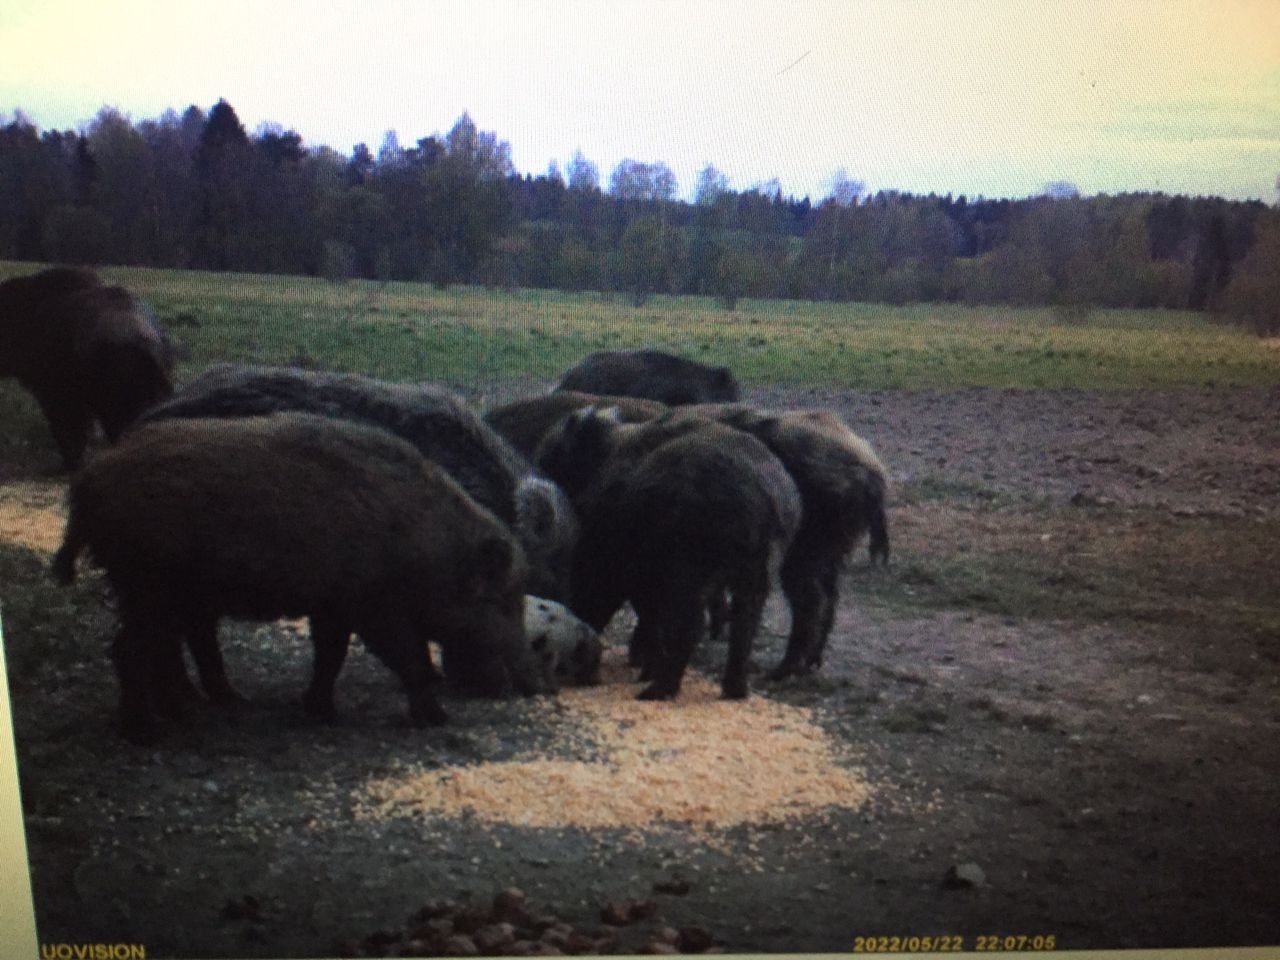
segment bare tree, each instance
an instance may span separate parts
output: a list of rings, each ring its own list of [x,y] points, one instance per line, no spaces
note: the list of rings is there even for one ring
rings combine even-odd
[[[598,190],[600,185],[598,169],[595,164],[588,160],[580,149],[576,149],[573,154],[567,166],[567,186],[572,191],[588,192]]]
[[[1080,197],[1080,190],[1074,183],[1064,180],[1047,182],[1043,187],[1041,195],[1053,199],[1073,199]]]
[[[827,195],[827,199],[841,206],[854,206],[865,192],[866,187],[864,181],[852,178],[847,173],[844,167],[839,167],[833,175],[831,188]]]
[[[625,158],[615,167],[610,180],[610,194],[621,200],[668,201],[675,199],[678,184],[675,175],[666,164],[659,162],[648,164]]]
[[[718,197],[728,192],[729,188],[727,176],[709,162],[698,174],[694,195],[695,203],[700,206],[713,205]]]

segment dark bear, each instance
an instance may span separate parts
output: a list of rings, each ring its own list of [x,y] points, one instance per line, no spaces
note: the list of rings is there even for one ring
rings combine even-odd
[[[530,562],[530,593],[561,601],[567,598],[568,563],[578,526],[571,505],[555,485],[534,472],[528,462],[459,398],[444,390],[428,386],[390,383],[367,377],[284,368],[224,364],[213,367],[183,387],[171,399],[146,411],[141,422],[197,417],[241,417],[283,411],[303,412],[357,421],[389,431],[412,444],[424,456],[443,467],[478,503],[490,510],[516,533]]]
[[[631,351],[599,351],[589,354],[565,373],[555,391],[573,390],[587,393],[645,398],[671,406],[697,403],[734,402],[740,400],[740,388],[731,371],[724,367],[711,367],[658,350],[644,349]]]
[[[35,397],[47,420],[67,471],[79,467],[94,423],[98,421],[107,439],[113,443],[144,408],[171,395],[174,349],[156,320],[123,287],[103,285],[92,271],[62,267],[0,282],[0,376],[12,376]]]
[[[604,396],[573,390],[559,390],[554,392],[512,402],[487,411],[483,417],[486,423],[500,434],[519,452],[530,459],[534,457],[538,445],[555,424],[574,411],[590,406],[617,408],[623,423],[641,422],[655,418],[669,409],[664,403],[636,397]]]
[[[66,535],[52,570],[65,583],[74,577],[75,558],[86,546],[105,572],[119,605],[120,627],[112,649],[120,686],[122,731],[130,739],[144,743],[154,737],[154,710],[180,713],[173,669],[185,634],[207,684],[217,685],[221,665],[200,662],[217,651],[216,626],[222,616],[256,620],[308,616],[315,650],[314,674],[303,703],[310,714],[333,718],[333,689],[353,632],[401,679],[415,724],[434,724],[447,719],[431,690],[435,674],[426,640],[438,640],[448,661],[535,693],[537,665],[532,663],[522,626],[527,562],[507,528],[412,446],[384,431],[336,419],[297,414],[235,419],[177,420],[144,425],[90,461],[71,483]]]
[[[722,681],[722,696],[735,700],[748,696],[747,670],[751,647],[769,593],[774,559],[784,551],[800,521],[800,493],[776,456],[751,435],[707,420],[686,419],[674,429],[663,419],[625,427],[611,413],[589,408],[574,414],[539,447],[539,462],[579,503],[582,527],[572,566],[571,609],[591,626],[601,630],[620,606],[629,599],[638,614],[641,653],[649,685],[639,694],[642,699],[670,699],[678,694],[685,669],[703,628],[703,613],[714,598],[726,591],[731,594],[728,657]],[[556,470],[572,466],[562,477]]]

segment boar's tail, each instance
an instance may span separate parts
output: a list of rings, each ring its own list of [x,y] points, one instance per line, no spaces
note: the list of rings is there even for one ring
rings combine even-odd
[[[872,515],[870,527],[869,558],[873,565],[878,559],[883,565],[888,565],[890,549],[885,513],[881,504],[881,508]]]
[[[873,484],[868,491],[867,500],[867,509],[869,529],[869,559],[872,566],[879,560],[884,565],[888,566],[890,549],[885,504],[885,492],[883,483]]]

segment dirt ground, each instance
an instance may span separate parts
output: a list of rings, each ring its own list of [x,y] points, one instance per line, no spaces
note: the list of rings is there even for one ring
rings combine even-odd
[[[518,887],[538,909],[622,953],[650,949],[664,928],[699,928],[726,952],[847,952],[863,947],[983,950],[1018,945],[1076,949],[1280,944],[1280,390],[1198,388],[1163,392],[1107,393],[971,390],[952,393],[754,392],[758,404],[833,407],[875,445],[893,477],[892,566],[871,571],[861,551],[845,576],[836,626],[821,674],[770,686],[757,674],[750,701],[720,703],[712,681],[695,682],[676,703],[635,706],[626,669],[612,666],[605,687],[519,702],[446,701],[453,719],[444,729],[411,730],[393,677],[357,649],[339,682],[340,727],[308,724],[297,703],[309,669],[310,651],[291,626],[234,625],[223,632],[231,678],[250,701],[229,715],[210,709],[152,749],[133,748],[114,737],[114,687],[104,644],[112,619],[100,584],[82,618],[84,660],[53,673],[13,667],[34,659],[6,612],[5,634],[40,941],[143,943],[152,957],[294,957],[408,948],[423,905],[444,899],[484,904],[500,889]],[[60,482],[43,473],[54,459],[11,456],[0,487],[0,535],[43,562],[60,532]],[[774,598],[753,658],[765,668],[781,657],[788,612]],[[649,901],[637,922],[604,927],[603,907]],[[698,666],[714,678],[725,650],[706,642]],[[499,384],[484,395],[495,404],[519,391]]]

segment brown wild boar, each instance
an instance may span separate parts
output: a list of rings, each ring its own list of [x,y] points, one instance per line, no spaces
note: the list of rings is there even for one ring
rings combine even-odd
[[[170,395],[174,351],[163,329],[127,291],[117,286],[104,286],[92,271],[62,267],[0,282],[0,376],[13,377],[34,396],[48,422],[61,455],[64,468],[71,470],[79,467],[95,419],[111,442],[148,406]]]
[[[740,388],[731,371],[724,367],[712,367],[659,350],[642,349],[629,351],[597,351],[589,354],[564,374],[556,391],[573,390],[587,393],[645,398],[669,405],[739,401]]]
[[[836,414],[825,410],[802,410],[768,413],[743,405],[688,406],[672,413],[671,419],[707,417],[755,436],[776,455],[797,485],[803,506],[802,520],[781,567],[781,583],[791,609],[792,623],[785,655],[769,676],[774,680],[820,668],[838,602],[839,577],[846,559],[865,533],[869,535],[870,560],[888,563],[889,543],[885,506],[887,485],[886,471],[869,444],[853,432]]]
[[[726,589],[732,596],[729,629],[729,652],[722,683],[722,696],[736,700],[748,695],[747,670],[751,648],[770,588],[774,559],[785,550],[800,520],[799,492],[778,459],[755,437],[710,421],[690,418],[671,431],[663,419],[625,427],[610,413],[588,408],[571,415],[539,448],[539,463],[579,504],[582,527],[571,573],[571,609],[592,627],[600,630],[624,602],[630,600],[638,615],[639,649],[649,684],[639,696],[643,699],[670,699],[678,694],[684,673],[703,626],[703,615],[709,603]],[[556,471],[561,464],[571,469],[563,478]]]
[[[436,676],[425,640],[439,641],[449,669],[534,692],[536,674],[522,630],[526,567],[522,550],[504,525],[407,443],[375,428],[308,414],[280,414],[231,420],[174,420],[145,425],[93,459],[71,482],[66,539],[54,558],[53,573],[66,583],[74,576],[75,557],[86,548],[104,570],[118,602],[120,627],[112,649],[120,686],[122,731],[130,740],[147,741],[154,735],[153,709],[174,710],[172,672],[185,634],[204,676],[220,617],[260,620],[308,616],[315,650],[314,673],[303,703],[310,714],[332,719],[334,686],[353,632],[398,676],[408,696],[411,717],[417,725],[442,723],[447,717],[430,689]]]

